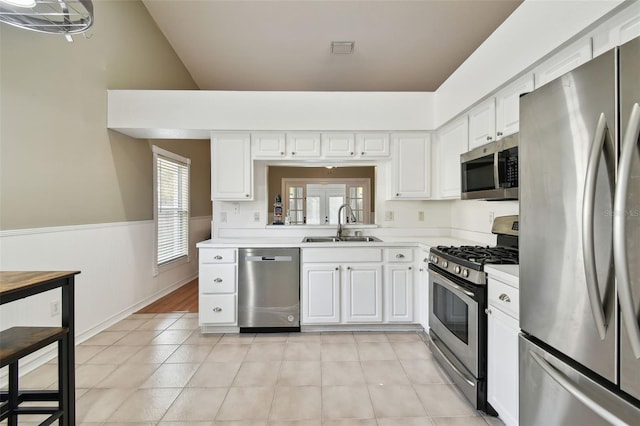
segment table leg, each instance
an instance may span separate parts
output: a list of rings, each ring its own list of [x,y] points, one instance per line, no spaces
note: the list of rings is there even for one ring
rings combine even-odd
[[[62,287],[62,325],[68,328],[68,334],[61,342],[59,349],[59,360],[61,367],[59,370],[60,378],[60,382],[61,401],[64,412],[63,419],[63,425],[75,426],[75,355],[74,302],[74,278],[72,275]]]

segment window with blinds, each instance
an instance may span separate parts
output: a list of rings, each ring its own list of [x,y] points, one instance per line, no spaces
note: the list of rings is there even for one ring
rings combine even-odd
[[[188,260],[189,248],[189,188],[190,160],[157,147],[153,145],[154,171],[154,212],[155,234],[155,272],[164,265],[182,259]]]

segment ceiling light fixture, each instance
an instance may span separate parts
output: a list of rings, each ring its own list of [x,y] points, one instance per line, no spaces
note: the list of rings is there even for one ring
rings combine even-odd
[[[331,41],[331,50],[332,54],[352,54],[354,49],[354,41]]]
[[[34,0],[0,0],[0,2],[8,4],[12,6],[27,8],[32,8],[36,5],[36,1]]]
[[[93,23],[93,5],[92,0],[0,0],[0,22],[21,28],[44,33],[63,34],[69,40],[70,35],[82,33],[89,29]],[[28,1],[31,6],[26,7]]]

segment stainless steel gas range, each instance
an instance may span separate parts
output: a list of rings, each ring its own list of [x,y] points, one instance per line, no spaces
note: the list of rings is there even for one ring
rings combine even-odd
[[[495,415],[495,411],[487,402],[486,382],[487,362],[487,316],[485,312],[487,300],[485,264],[518,264],[518,216],[504,216],[495,218],[492,231],[497,237],[497,247],[477,246],[463,246],[455,247],[439,246],[431,249],[429,259],[429,333],[435,358],[446,371],[462,392],[474,405],[476,409]]]

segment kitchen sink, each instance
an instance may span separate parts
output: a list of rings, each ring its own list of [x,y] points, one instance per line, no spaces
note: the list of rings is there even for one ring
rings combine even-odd
[[[304,237],[302,243],[316,243],[339,242],[382,242],[379,238],[371,236],[344,236],[339,238],[334,236],[320,236],[318,237]]]

